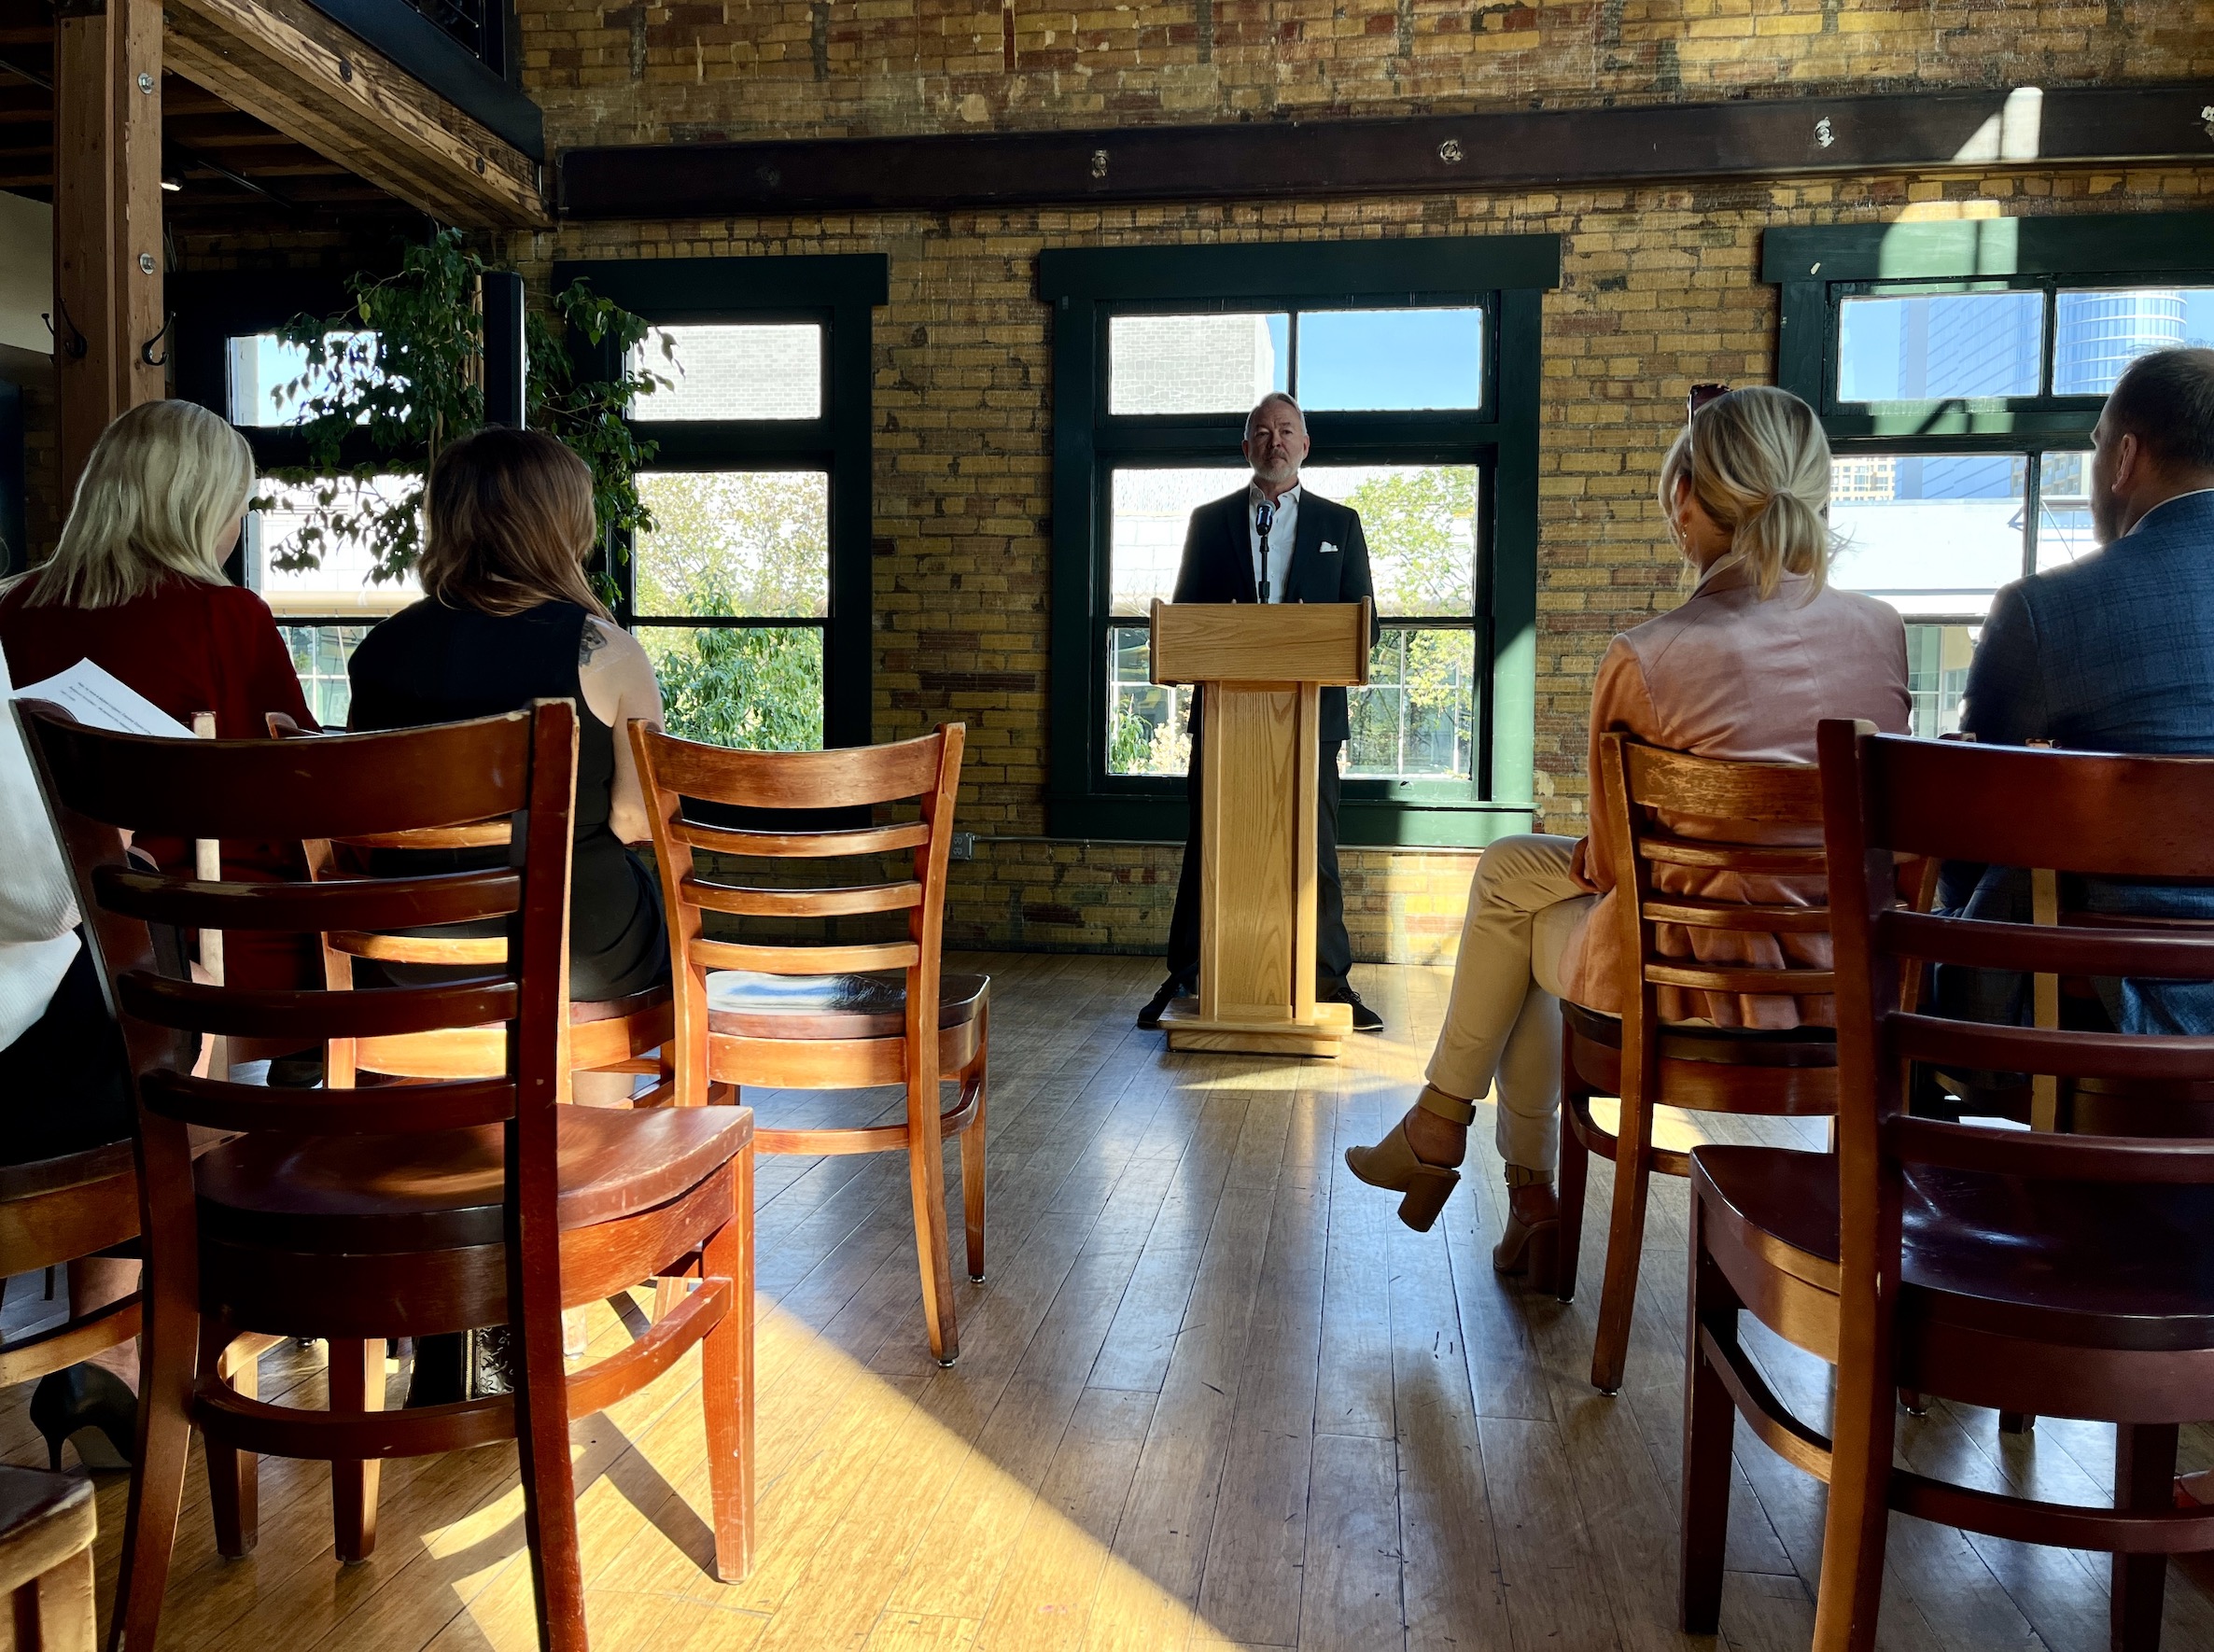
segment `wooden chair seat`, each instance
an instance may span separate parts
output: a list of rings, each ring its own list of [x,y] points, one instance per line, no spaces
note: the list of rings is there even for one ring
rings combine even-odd
[[[16,1466],[0,1465],[0,1593],[12,1606],[13,1646],[27,1652],[91,1652],[95,1644],[94,1571],[92,1554],[97,1520],[91,1484],[82,1477],[56,1475]]]
[[[2069,1342],[2088,1349],[2214,1350],[2214,1304],[2205,1289],[2205,1257],[2214,1253],[2214,1190],[2199,1187],[2035,1183],[2012,1177],[1920,1166],[1904,1176],[1902,1286],[1918,1339],[1940,1327]],[[1710,1210],[1737,1243],[1814,1283],[1836,1289],[1841,1233],[1837,1160],[1826,1155],[1750,1145],[1703,1146],[1696,1158]],[[2008,1235],[2004,1246],[1989,1242],[1995,1231]]]
[[[1658,1055],[1663,1061],[1702,1061],[1729,1066],[1768,1066],[1810,1069],[1836,1067],[1835,1032],[1827,1027],[1772,1029],[1705,1027],[1663,1022],[1659,1028]],[[1621,1019],[1562,1000],[1561,1007],[1565,1027],[1587,1043],[1619,1056],[1623,1034]]]
[[[135,1161],[132,1141],[125,1140],[84,1151],[22,1164],[0,1166],[0,1203],[31,1198],[122,1178],[130,1179],[130,1196],[133,1204],[133,1220],[135,1232]]]
[[[834,1040],[896,1038],[904,1034],[906,991],[904,974],[891,972],[822,976],[793,976],[731,971],[710,973],[706,979],[709,1032],[717,1035],[765,1039]],[[973,1024],[985,1001],[990,982],[986,974],[945,973],[940,984],[938,1025],[941,1032]]]
[[[422,1137],[380,1136],[287,1138],[264,1131],[243,1137],[202,1155],[195,1168],[203,1233],[234,1242],[273,1244],[289,1251],[410,1252],[501,1243],[505,1178],[501,1127],[490,1126]],[[565,1232],[638,1214],[680,1196],[706,1179],[749,1142],[753,1126],[749,1110],[717,1107],[633,1111],[565,1107],[558,1112],[558,1224]]]

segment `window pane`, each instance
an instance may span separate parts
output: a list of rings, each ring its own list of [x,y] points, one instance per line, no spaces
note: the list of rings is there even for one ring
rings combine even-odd
[[[1977,629],[1967,625],[1915,624],[1906,626],[1913,735],[1928,739],[1959,730],[1961,707]]]
[[[694,741],[756,750],[819,749],[823,745],[823,656],[821,629],[814,626],[750,627],[737,625],[682,627],[638,624],[633,630],[655,665],[669,733]]]
[[[228,419],[243,427],[282,427],[304,421],[303,401],[330,392],[337,385],[328,365],[310,373],[305,346],[282,343],[270,334],[232,337],[228,343]],[[364,360],[374,346],[373,331],[326,334],[325,343],[329,353]]]
[[[649,472],[638,477],[641,497],[653,513],[656,526],[636,538],[636,611],[641,615],[724,615],[752,617],[825,617],[828,610],[828,473],[809,471]]]
[[[654,373],[666,381],[655,392],[632,401],[629,416],[642,421],[666,422],[717,420],[813,420],[822,416],[822,327],[816,323],[764,325],[687,324],[656,329],[631,353],[631,371]]]
[[[2043,296],[2036,291],[1988,294],[1852,298],[1844,301],[1841,312],[1837,398],[1842,402],[2033,396],[2039,393]]]
[[[1833,460],[1832,526],[1842,541],[1831,568],[1836,584],[1883,597],[1909,616],[1966,616],[1984,613],[1994,590],[2022,575],[2025,461],[2022,455],[1857,455]]]
[[[1109,324],[1109,412],[1114,414],[1247,413],[1263,395],[1288,385],[1288,317],[1282,315],[1233,314],[1188,315],[1117,315]]]
[[[2161,348],[2214,343],[2214,287],[2062,291],[2057,295],[2053,391],[2063,395],[2104,394],[2112,388],[2124,368],[2140,355]]]
[[[1244,487],[1251,472],[1240,465],[1215,468],[1163,469],[1116,469],[1112,475],[1110,550],[1111,613],[1144,616],[1153,598],[1171,598],[1192,510]]]
[[[343,728],[351,707],[348,664],[353,651],[371,627],[367,623],[342,625],[280,625],[280,630],[311,711],[325,728]]]
[[[2037,568],[2040,571],[2058,567],[2098,549],[2088,499],[2088,473],[2091,455],[2087,453],[2049,453],[2041,456],[2039,506],[2036,547]]]
[[[257,483],[257,497],[270,501],[269,508],[248,512],[245,525],[245,583],[260,593],[277,616],[331,617],[358,612],[381,617],[419,598],[420,590],[412,575],[397,581],[372,582],[371,542],[364,532],[345,532],[349,519],[384,505],[414,510],[422,486],[420,478],[386,475],[363,483],[335,478],[321,483],[287,484],[265,479]],[[316,566],[288,570],[278,564],[303,556],[316,557]],[[337,512],[336,520],[327,520],[318,526],[313,519],[319,507]]]
[[[1298,399],[1307,411],[1473,409],[1481,405],[1483,311],[1469,308],[1301,312],[1296,347]]]
[[[1311,467],[1303,472],[1302,483],[1320,496],[1351,506],[1361,516],[1379,612],[1381,616],[1470,615],[1474,609],[1479,469],[1473,466],[1379,466],[1375,467]]]
[[[1117,625],[1110,628],[1107,665],[1109,684],[1107,772],[1111,775],[1182,776],[1189,771],[1190,741],[1186,724],[1192,689],[1183,685],[1155,685],[1149,682],[1149,633],[1144,626]]]
[[[1475,722],[1475,638],[1471,630],[1388,629],[1372,651],[1369,684],[1349,691],[1351,733],[1345,774],[1364,777],[1453,777],[1471,774]]]

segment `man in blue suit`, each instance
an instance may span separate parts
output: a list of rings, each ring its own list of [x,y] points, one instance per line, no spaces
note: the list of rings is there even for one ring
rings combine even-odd
[[[1248,486],[1193,511],[1172,599],[1178,602],[1342,603],[1373,597],[1366,546],[1357,511],[1305,491],[1298,474],[1310,447],[1303,413],[1291,396],[1272,392],[1249,413],[1241,449],[1254,472]],[[1333,687],[1321,690],[1318,822],[1317,999],[1348,1003],[1356,1030],[1380,1031],[1383,1024],[1346,979],[1352,961],[1338,865],[1338,756],[1350,734],[1346,690]],[[1199,959],[1198,860],[1202,729],[1194,711],[1188,789],[1189,826],[1169,938],[1167,979],[1138,1015],[1138,1026],[1151,1029],[1172,1000],[1195,987]]]
[[[1980,742],[2019,745],[2037,740],[2069,749],[2131,754],[2214,755],[2214,349],[2156,351],[2133,362],[2112,390],[2094,432],[2088,492],[2099,552],[2068,565],[2024,578],[1998,592],[1970,665],[1961,726]],[[2098,983],[2107,1010],[2118,1029],[2135,1033],[2214,1033],[2214,984],[2130,979]],[[1971,916],[2027,921],[2026,875],[1999,868],[1948,868],[1948,906],[1965,897]],[[2094,911],[2214,917],[2214,890],[2087,884],[2081,898]],[[1941,1003],[1969,1018],[2017,1022],[2023,977],[1956,972],[1940,985]]]

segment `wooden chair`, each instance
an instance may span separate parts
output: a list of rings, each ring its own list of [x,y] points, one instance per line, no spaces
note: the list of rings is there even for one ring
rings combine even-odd
[[[620,1000],[578,1001],[570,1005],[569,1064],[571,1072],[608,1071],[655,1076],[656,1084],[632,1102],[634,1106],[664,1105],[674,1098],[672,997],[667,987],[656,987]],[[327,1083],[351,1085],[360,1072],[422,1079],[484,1076],[498,1073],[505,1059],[503,1032],[489,1027],[472,1037],[443,1032],[427,1037],[336,1042],[327,1046]],[[505,960],[505,940],[394,936],[339,931],[321,936],[327,984],[334,991],[353,986],[355,959],[395,963],[496,967]],[[491,820],[436,830],[379,833],[338,840],[311,840],[302,845],[309,875],[315,882],[358,875],[348,868],[377,850],[479,850],[509,847],[511,833],[507,820]],[[267,720],[273,739],[316,737],[284,713],[270,713]]]
[[[93,1652],[96,1637],[95,1574],[92,1548],[98,1526],[91,1485],[86,1479],[0,1464],[0,1593],[9,1600],[13,1652]]]
[[[129,1051],[138,1102],[147,1308],[139,1456],[123,1544],[119,1617],[126,1652],[152,1652],[193,1428],[218,1463],[249,1451],[356,1463],[516,1439],[540,1643],[565,1652],[586,1647],[568,1423],[634,1392],[700,1343],[719,1575],[742,1575],[750,1554],[751,1115],[742,1109],[594,1110],[555,1106],[567,1074],[567,894],[575,762],[575,708],[561,700],[506,716],[404,733],[291,742],[162,741],[83,729],[51,706],[25,704],[21,714]],[[374,991],[259,990],[199,984],[158,966],[147,926],[370,932],[489,918],[508,919],[512,943],[490,979]],[[328,883],[245,884],[137,872],[124,864],[119,829],[189,837],[336,838],[447,827],[501,815],[517,819],[524,851],[503,869]],[[307,1043],[476,1029],[499,1024],[507,1050],[497,1077],[288,1093],[189,1074],[201,1034],[281,1036]],[[385,1414],[381,1366],[350,1357],[383,1340],[504,1323],[516,1326],[521,1375],[514,1394]],[[329,1410],[275,1407],[235,1392],[220,1379],[217,1353],[241,1331],[329,1338],[334,1348]],[[563,1366],[561,1312],[655,1277],[684,1275],[696,1285],[626,1349],[573,1374]],[[188,1128],[238,1132],[193,1161]]]
[[[133,1144],[125,1141],[45,1160],[0,1168],[0,1280],[60,1267],[69,1261],[134,1246],[141,1225]],[[134,1292],[105,1307],[0,1344],[0,1387],[11,1387],[64,1369],[124,1343],[139,1334],[141,1295]]]
[[[2214,1040],[1955,1022],[1897,1008],[1906,959],[2067,974],[2214,979],[2214,936],[2151,927],[2086,929],[1973,921],[1897,909],[1882,876],[1896,851],[2173,882],[2214,878],[2214,761],[2124,758],[1913,741],[1831,721],[1820,732],[1836,951],[1842,1101],[1836,1155],[1714,1144],[1694,1150],[1681,1614],[1692,1633],[1717,1628],[1736,1409],[1767,1446],[1830,1487],[1814,1645],[1821,1652],[1862,1652],[1875,1644],[1888,1515],[1893,1510],[1993,1536],[2114,1553],[2111,1645],[2127,1652],[2157,1647],[2166,1554],[2214,1548],[2214,1511],[2179,1512],[2170,1503],[2179,1424],[2214,1417],[2214,1295],[2203,1266],[2214,1247],[2214,1141],[2004,1130],[1909,1115],[1902,1103],[1909,1062],[2118,1081],[2190,1081],[2214,1067]],[[2115,1506],[2056,1505],[1954,1485],[1894,1466],[1895,1384],[1971,1405],[2116,1423]],[[1739,1343],[1739,1312],[1837,1366],[1834,1440],[1787,1411]]]
[[[947,1366],[959,1356],[946,1211],[942,1140],[960,1136],[969,1277],[984,1279],[985,1152],[989,980],[980,974],[941,974],[941,944],[946,870],[965,729],[958,723],[904,744],[792,754],[742,751],[677,740],[633,721],[629,734],[648,799],[668,921],[676,989],[676,1070],[680,1102],[698,1106],[715,1087],[754,1085],[824,1090],[901,1085],[908,1092],[904,1122],[836,1129],[761,1128],[754,1139],[759,1152],[806,1155],[905,1151],[932,1353]],[[717,881],[696,861],[697,851],[779,861],[887,855],[912,850],[912,875],[825,888],[759,887]],[[904,939],[839,945],[802,945],[765,936],[740,941],[708,938],[702,916],[709,911],[742,918],[789,920],[905,912]],[[920,818],[901,823],[817,831],[738,830],[708,823],[687,811],[687,801],[817,812],[916,801]],[[941,1080],[959,1085],[953,1105],[941,1111]]]
[[[1624,982],[1619,1020],[1563,1002],[1561,1300],[1574,1297],[1590,1154],[1617,1164],[1606,1262],[1590,1380],[1604,1393],[1619,1391],[1625,1367],[1643,1246],[1650,1174],[1688,1175],[1689,1155],[1653,1143],[1654,1106],[1758,1115],[1833,1115],[1836,1109],[1836,1045],[1829,1027],[1767,1031],[1664,1024],[1658,1018],[1657,989],[1663,985],[1720,994],[1829,995],[1832,973],[1810,968],[1763,969],[1663,955],[1657,946],[1657,925],[1707,932],[1827,933],[1830,917],[1825,905],[1742,904],[1656,889],[1655,866],[1762,876],[1823,875],[1820,789],[1814,766],[1716,761],[1665,750],[1614,733],[1602,737],[1594,832],[1604,835],[1620,879],[1617,899],[1623,959],[1636,960],[1635,980]],[[1757,827],[1766,842],[1675,835],[1656,825],[1653,813]],[[1611,1134],[1592,1120],[1592,1095],[1620,1097],[1618,1129]]]

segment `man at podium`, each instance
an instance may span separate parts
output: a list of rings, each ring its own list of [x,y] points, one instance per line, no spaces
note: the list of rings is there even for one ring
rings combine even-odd
[[[1303,413],[1291,396],[1273,392],[1254,406],[1246,422],[1242,452],[1254,473],[1247,486],[1192,512],[1173,597],[1176,603],[1351,603],[1373,597],[1366,541],[1357,511],[1303,489],[1298,473],[1310,446]],[[1349,1004],[1355,1029],[1380,1032],[1382,1019],[1363,1002],[1347,979],[1352,959],[1338,864],[1338,758],[1350,733],[1346,692],[1341,686],[1321,689],[1316,924],[1317,1001]],[[1155,1029],[1171,1000],[1195,990],[1200,953],[1199,851],[1203,729],[1195,705],[1188,787],[1189,823],[1168,944],[1166,979],[1137,1017],[1140,1028]]]

